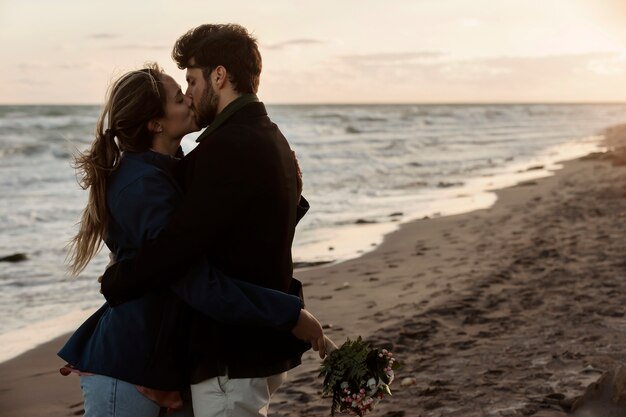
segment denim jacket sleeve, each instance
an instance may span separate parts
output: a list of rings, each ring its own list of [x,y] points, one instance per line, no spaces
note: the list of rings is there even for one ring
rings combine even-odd
[[[204,258],[192,262],[186,274],[172,286],[173,291],[193,308],[215,320],[230,324],[244,324],[271,327],[287,330],[295,327],[303,303],[299,297],[230,278],[210,265]],[[120,192],[110,206],[111,213],[125,236],[127,242],[138,248],[147,240],[155,238],[164,227],[179,201],[177,191],[163,172],[157,171],[138,178]],[[105,292],[105,296],[111,305],[116,305],[115,300],[110,300]],[[122,281],[113,281],[113,285],[124,286]],[[124,279],[133,279],[129,275]],[[111,288],[115,292],[115,287]]]

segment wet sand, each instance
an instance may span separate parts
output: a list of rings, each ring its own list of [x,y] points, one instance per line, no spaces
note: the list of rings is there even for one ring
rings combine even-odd
[[[390,346],[402,366],[392,387],[394,395],[379,405],[372,415],[387,416],[566,416],[626,416],[626,372],[620,366],[626,358],[626,149],[616,149],[605,154],[597,154],[567,163],[554,176],[498,191],[498,201],[492,208],[455,216],[415,221],[388,235],[381,246],[361,258],[295,273],[304,282],[307,305],[328,327],[327,333],[338,343],[361,334],[374,344]],[[78,416],[83,412],[77,378],[59,376],[58,367],[63,364],[55,355],[65,336],[0,365],[0,416]],[[331,400],[320,398],[319,359],[308,352],[303,365],[291,373],[289,381],[280,389],[269,413],[273,416],[328,416]],[[626,128],[610,130],[607,136],[608,146],[618,147],[626,143]],[[401,380],[413,377],[415,383],[402,386]],[[601,384],[591,385],[609,370]]]

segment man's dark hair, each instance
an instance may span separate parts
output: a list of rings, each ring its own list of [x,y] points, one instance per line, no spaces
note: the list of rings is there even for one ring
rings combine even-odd
[[[220,65],[226,68],[229,75],[229,79],[238,93],[256,93],[258,89],[262,64],[261,56],[255,38],[251,36],[245,28],[236,24],[205,24],[190,30],[177,40],[172,51],[172,57],[180,69],[189,68],[191,59],[195,60],[193,67],[202,68],[204,77],[208,82],[210,73]]]

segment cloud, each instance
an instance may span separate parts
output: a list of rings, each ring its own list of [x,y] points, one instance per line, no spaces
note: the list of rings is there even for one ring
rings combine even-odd
[[[22,78],[14,79],[14,83],[27,86],[42,86],[49,85],[50,83],[46,81],[41,80],[41,79],[30,78],[26,78]]]
[[[118,36],[117,34],[111,33],[106,33],[102,32],[104,33],[96,33],[89,35],[88,34],[88,38],[97,39],[108,39],[117,38]]]
[[[37,70],[46,68],[46,66],[42,64],[23,63],[19,63],[18,65],[17,63],[17,68],[21,70]]]
[[[437,67],[440,74],[447,78],[455,80],[463,80],[468,81],[486,78],[492,78],[504,75],[509,74],[513,71],[510,66],[504,65],[498,61],[492,62],[470,61],[463,61],[461,62],[454,62],[443,64]]]
[[[24,71],[36,71],[56,69],[63,70],[70,70],[83,69],[89,67],[90,64],[84,62],[72,63],[62,63],[58,64],[52,63],[30,63],[26,62],[17,64],[17,68]]]
[[[460,101],[464,102],[481,101],[503,102],[516,101],[615,101],[623,90],[619,86],[626,84],[626,69],[622,72],[621,67],[626,57],[620,53],[601,53],[569,54],[537,56],[498,56],[461,59],[441,54],[408,53],[404,54],[374,54],[362,59],[351,57],[337,57],[331,66],[332,76],[326,73],[324,82],[317,82],[315,78],[309,78],[310,83],[329,84],[329,78],[334,83],[330,87],[358,101],[374,102],[427,101]],[[383,86],[374,90],[370,86]]]
[[[371,66],[384,66],[402,64],[413,62],[429,62],[445,57],[444,53],[436,51],[422,51],[418,52],[404,52],[384,53],[362,54],[346,55],[338,56],[342,61],[356,65]]]
[[[616,74],[622,72],[621,68],[624,58],[620,53],[585,53],[583,54],[573,54],[551,55],[532,57],[514,57],[506,56],[450,62],[443,65],[441,70],[446,70],[448,74],[460,79],[490,78],[499,76],[508,78],[523,77],[530,73],[543,78],[549,74],[556,76],[558,74],[579,74],[584,73],[598,75]]]
[[[136,44],[127,44],[123,45],[119,45],[111,46],[111,49],[135,50],[161,50],[170,49],[171,45],[168,46],[164,45],[156,45]]]
[[[600,75],[615,75],[624,73],[624,61],[626,60],[626,56],[623,54],[616,54],[609,56],[597,57],[589,60],[587,64],[586,69],[593,73]]]
[[[315,39],[292,39],[294,40],[289,40],[274,44],[264,45],[262,46],[266,49],[275,50],[281,50],[287,47],[292,46],[300,45],[307,46],[311,45],[322,44],[326,42]]]
[[[459,18],[458,22],[462,27],[471,28],[477,27],[481,25],[483,23],[478,19],[470,17],[465,17],[460,19]]]
[[[599,75],[621,74],[623,65],[626,56],[616,53],[595,53],[539,56],[535,57],[513,56],[502,56],[467,59],[453,59],[442,53],[433,51],[431,52],[383,53],[361,55],[348,55],[337,57],[352,73],[359,73],[373,75],[388,75],[387,71],[392,70],[398,76],[422,76],[422,78],[456,81],[492,80],[496,78],[506,79],[525,78],[529,74],[540,77],[550,73],[583,73]]]

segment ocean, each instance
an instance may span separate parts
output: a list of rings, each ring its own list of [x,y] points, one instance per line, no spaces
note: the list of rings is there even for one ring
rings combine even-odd
[[[268,111],[290,142],[297,154],[304,174],[304,194],[311,203],[311,210],[299,225],[294,246],[294,259],[302,264],[345,260],[371,249],[400,224],[417,218],[455,214],[489,206],[497,199],[491,190],[547,175],[559,167],[557,162],[578,157],[602,149],[602,129],[626,120],[626,105],[616,104],[570,105],[542,104],[478,105],[269,105]],[[0,106],[0,257],[23,252],[28,260],[12,263],[0,261],[0,362],[70,330],[103,302],[96,279],[109,261],[104,250],[77,279],[69,277],[66,271],[66,245],[73,235],[87,195],[78,185],[71,163],[73,153],[86,148],[92,140],[100,106]],[[189,153],[195,144],[196,132],[183,140],[183,148]]]

